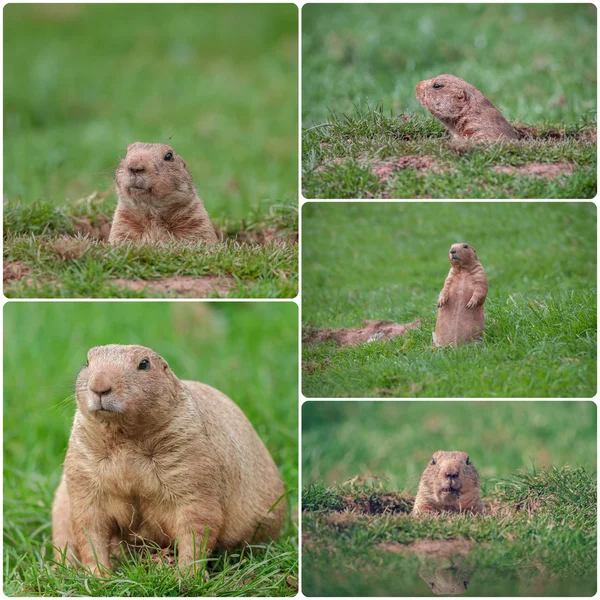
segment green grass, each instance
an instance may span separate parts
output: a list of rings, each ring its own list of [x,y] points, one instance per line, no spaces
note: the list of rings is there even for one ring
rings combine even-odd
[[[224,221],[217,224],[226,241],[211,247],[198,246],[174,242],[168,245],[136,244],[116,247],[94,240],[64,240],[75,234],[73,219],[84,218],[95,228],[111,219],[103,204],[55,206],[45,203],[37,202],[29,205],[4,206],[4,262],[16,263],[21,270],[20,276],[5,282],[5,295],[12,298],[86,298],[167,297],[172,293],[149,289],[135,290],[118,287],[114,279],[143,280],[149,283],[173,276],[220,276],[232,279],[235,286],[226,292],[214,292],[210,295],[247,298],[295,297],[298,290],[298,247],[294,240],[298,227],[298,212],[294,205],[269,206],[265,214],[251,213],[244,219]],[[264,233],[272,233],[276,240],[261,244]]]
[[[352,5],[308,5],[303,8],[303,194],[308,198],[593,198],[596,193],[596,55],[588,49],[596,47],[596,9],[594,5],[382,5],[356,4]],[[462,150],[447,142],[443,126],[426,112],[414,96],[416,83],[442,73],[454,73],[481,89],[511,122],[536,126],[532,140]],[[533,162],[547,162],[569,161],[573,172],[557,178],[536,178],[517,173],[498,173],[491,166],[523,166]],[[414,155],[431,157],[437,164],[436,170],[397,169],[388,179],[379,178],[372,169],[384,160]]]
[[[267,206],[297,199],[297,60],[298,8],[294,5],[154,5],[135,11],[128,5],[12,5],[4,8],[4,182],[4,195],[9,201],[20,200],[27,204],[39,199],[58,205],[90,195],[94,189],[104,191],[112,185],[114,170],[128,143],[135,141],[170,141],[177,153],[184,157],[199,193],[211,217],[240,219],[260,205]]]
[[[303,405],[302,463],[303,483],[303,592],[309,596],[404,596],[427,595],[426,572],[466,574],[469,596],[593,595],[596,588],[596,529],[597,525],[596,446],[597,409],[593,402],[330,402],[308,402]],[[498,511],[487,516],[451,515],[415,520],[407,513],[417,489],[419,475],[433,452],[439,449],[466,450],[480,473],[483,500]],[[387,551],[377,546],[380,542],[404,544],[422,540],[447,540],[470,539],[476,546],[465,558],[454,561]],[[393,493],[394,507],[385,499]],[[376,507],[366,512],[364,506]]]
[[[4,590],[7,595],[108,595],[112,596],[295,595],[298,539],[296,517],[298,497],[297,374],[297,308],[292,304],[109,303],[10,303],[4,308]],[[52,570],[50,511],[54,492],[59,480],[74,411],[73,383],[90,347],[109,343],[148,345],[165,357],[178,377],[198,380],[214,386],[230,396],[245,412],[270,451],[281,472],[287,491],[288,512],[282,535],[278,543],[217,555],[208,562],[209,579],[181,577],[171,568],[149,564],[144,556],[121,562],[114,576],[105,581],[66,569]]]
[[[298,8],[294,5],[152,5],[138,11],[127,5],[12,5],[4,7],[4,172],[5,229],[16,235],[5,240],[5,261],[25,261],[28,273],[24,280],[6,290],[8,297],[149,297],[159,293],[122,291],[110,284],[109,277],[141,277],[138,266],[126,261],[136,257],[144,263],[145,278],[155,279],[165,275],[223,274],[238,281],[232,297],[294,297],[297,293],[297,248],[238,248],[234,243],[208,252],[174,246],[166,251],[93,249],[83,259],[66,263],[47,254],[48,240],[38,236],[68,229],[65,216],[86,209],[81,200],[98,195],[104,199],[103,212],[111,218],[116,203],[113,173],[128,144],[134,141],[169,142],[186,161],[196,187],[213,221],[230,236],[250,223],[269,227],[284,206],[284,229],[295,227],[298,196],[298,56]]]
[[[590,397],[596,393],[596,206],[591,203],[485,203],[478,204],[350,203],[310,204],[303,207],[303,326],[308,327],[359,327],[364,319],[386,319],[403,324],[421,318],[421,327],[410,331],[402,338],[344,347],[329,343],[303,346],[303,393],[309,397],[370,397],[374,396],[467,397]],[[432,332],[435,326],[437,297],[448,272],[447,249],[458,240],[475,246],[490,283],[486,307],[485,343],[452,349],[432,348]]]

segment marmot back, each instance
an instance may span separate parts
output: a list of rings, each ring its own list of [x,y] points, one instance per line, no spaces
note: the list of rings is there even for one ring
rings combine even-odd
[[[420,81],[416,87],[416,97],[429,112],[444,124],[454,139],[468,138],[475,141],[486,142],[517,140],[517,136],[512,127],[493,104],[475,87],[458,77],[448,74],[443,74],[428,80]]]
[[[412,514],[419,515],[428,512],[440,512],[444,511],[455,512],[469,511],[476,512],[483,512],[485,508],[480,497],[478,472],[471,462],[467,453],[456,451],[438,451],[432,457],[421,476]]]
[[[130,241],[153,242],[177,240],[202,241],[215,244],[218,239],[207,212],[194,187],[191,176],[187,170],[185,161],[166,144],[153,144],[137,142],[128,146],[126,155],[120,162],[116,172],[116,186],[118,201],[109,238],[110,243],[116,243]]]

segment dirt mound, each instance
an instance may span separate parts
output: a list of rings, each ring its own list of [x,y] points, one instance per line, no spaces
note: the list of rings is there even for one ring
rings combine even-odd
[[[369,515],[389,513],[394,514],[402,513],[406,514],[411,512],[414,504],[414,497],[406,497],[399,493],[387,492],[372,494],[363,493],[356,495],[348,496],[344,498],[345,509],[357,513]]]
[[[522,140],[557,140],[572,139],[589,141],[595,143],[597,136],[597,130],[588,127],[577,132],[571,133],[555,128],[545,128],[541,126],[511,125],[517,134],[518,138]]]
[[[180,297],[203,298],[215,293],[225,293],[236,285],[235,280],[232,278],[221,276],[207,276],[203,277],[181,276],[175,276],[153,281],[138,280],[117,278],[110,281],[122,288],[126,288],[136,291],[140,291],[145,289],[155,292]]]
[[[567,175],[573,172],[576,168],[574,164],[568,161],[560,161],[555,163],[545,163],[535,162],[526,164],[518,167],[504,165],[492,167],[494,170],[501,173],[522,175],[526,175],[536,177],[555,178],[561,175]]]
[[[422,556],[442,558],[450,558],[458,554],[465,555],[469,553],[475,546],[474,542],[464,539],[436,540],[423,539],[409,544],[403,544],[395,542],[384,542],[377,544],[377,548],[384,551],[398,553],[410,553]]]
[[[87,236],[91,239],[105,241],[107,241],[110,233],[111,225],[111,218],[105,215],[100,215],[92,220],[90,217],[82,215],[83,216],[74,216],[71,220],[74,233],[83,236]]]
[[[409,330],[420,326],[420,320],[418,319],[410,323],[404,324],[399,324],[384,320],[367,320],[363,322],[361,328],[353,329],[342,328],[338,329],[327,328],[323,329],[308,328],[303,333],[303,342],[307,344],[315,344],[329,341],[333,341],[340,345],[351,345],[403,336]]]

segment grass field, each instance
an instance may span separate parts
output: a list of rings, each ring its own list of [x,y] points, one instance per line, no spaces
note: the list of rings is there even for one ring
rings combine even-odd
[[[323,402],[309,401],[303,405],[302,461],[303,485],[303,592],[309,596],[426,596],[433,581],[448,593],[449,585],[468,587],[468,596],[594,595],[596,588],[596,503],[596,405],[592,402]],[[492,513],[484,516],[449,515],[415,520],[408,515],[417,488],[419,476],[433,453],[439,449],[467,451],[480,474],[482,496]],[[406,547],[456,547],[462,542],[470,551],[460,554],[414,553]]]
[[[308,198],[590,198],[596,195],[596,54],[588,49],[596,47],[596,7],[590,4],[534,5],[396,4],[312,5],[303,7],[303,151],[303,195]],[[452,73],[475,85],[519,128],[523,139],[517,143],[463,148],[449,142],[443,126],[426,112],[414,96],[416,83],[442,73]]]
[[[8,595],[186,596],[245,595],[292,595],[296,593],[298,541],[296,520],[298,496],[297,373],[297,308],[292,304],[209,304],[191,303],[8,303],[4,312],[4,592]],[[53,495],[59,479],[75,407],[72,395],[74,381],[90,347],[109,343],[140,344],[149,346],[164,356],[178,377],[203,381],[225,392],[243,409],[278,464],[288,492],[286,520],[281,538],[274,544],[216,556],[208,565],[207,579],[179,578],[177,572],[162,565],[150,565],[141,558],[121,563],[114,577],[104,581],[61,568],[52,570],[50,556],[51,521],[50,514]]]
[[[303,346],[303,393],[308,397],[371,397],[375,396],[460,397],[592,397],[596,392],[596,206],[591,203],[322,203],[303,206],[303,324],[305,331],[314,328],[358,327],[364,319],[384,319],[403,324],[420,318],[421,326],[408,332],[405,337],[350,346],[337,346],[332,342]],[[466,241],[476,249],[489,281],[486,315],[485,344],[450,349],[432,348],[432,332],[435,326],[437,298],[449,269],[447,254],[451,243]]]
[[[9,284],[8,296],[65,296],[166,295],[155,291],[118,291],[98,273],[112,272],[112,278],[129,278],[136,267],[126,262],[127,252],[115,253],[102,247],[93,249],[94,259],[70,260],[67,268],[60,260],[44,261],[48,239],[40,239],[35,215],[27,223],[28,210],[44,214],[53,208],[61,213],[87,218],[91,209],[110,219],[116,200],[112,187],[115,168],[128,143],[135,141],[168,141],[186,161],[199,194],[226,240],[250,225],[263,241],[240,249],[225,245],[214,253],[197,248],[189,253],[200,257],[194,265],[180,260],[181,248],[168,249],[145,276],[149,282],[168,275],[189,276],[217,272],[233,281],[229,296],[296,296],[296,245],[285,249],[265,248],[264,239],[283,234],[296,226],[293,208],[297,207],[297,68],[298,8],[290,5],[151,5],[132,18],[130,5],[9,5],[4,12],[4,183],[5,210],[11,217],[5,225],[5,261],[17,262],[22,275]],[[273,231],[273,214],[284,208],[283,230]],[[43,232],[52,239],[66,232],[49,228]],[[23,227],[12,230],[16,214]],[[42,257],[40,265],[32,258],[37,255]],[[101,207],[93,205],[104,198]]]

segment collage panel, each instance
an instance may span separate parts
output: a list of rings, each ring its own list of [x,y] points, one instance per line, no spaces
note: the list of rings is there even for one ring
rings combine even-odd
[[[302,193],[306,199],[425,199],[434,198],[483,199],[588,199],[597,196],[597,10],[595,4],[557,3],[361,3],[308,3],[302,7]]]
[[[472,398],[485,397],[594,397],[597,390],[597,209],[594,203],[530,203],[334,202],[303,205],[302,388],[305,397],[323,398],[404,397]]]
[[[7,595],[162,596],[294,596],[298,590],[298,308],[292,303],[204,303],[10,302],[4,308],[4,591]],[[70,567],[80,562],[90,571]]]
[[[148,4],[142,8],[127,4],[9,4],[4,7],[4,147],[11,150],[4,153],[4,294],[10,298],[104,298],[171,297],[294,298],[298,288],[298,7],[293,4]]]
[[[590,597],[596,593],[597,561],[596,532],[597,406],[591,401],[313,401],[308,400],[302,406],[302,591],[308,597],[497,596],[563,596]]]

